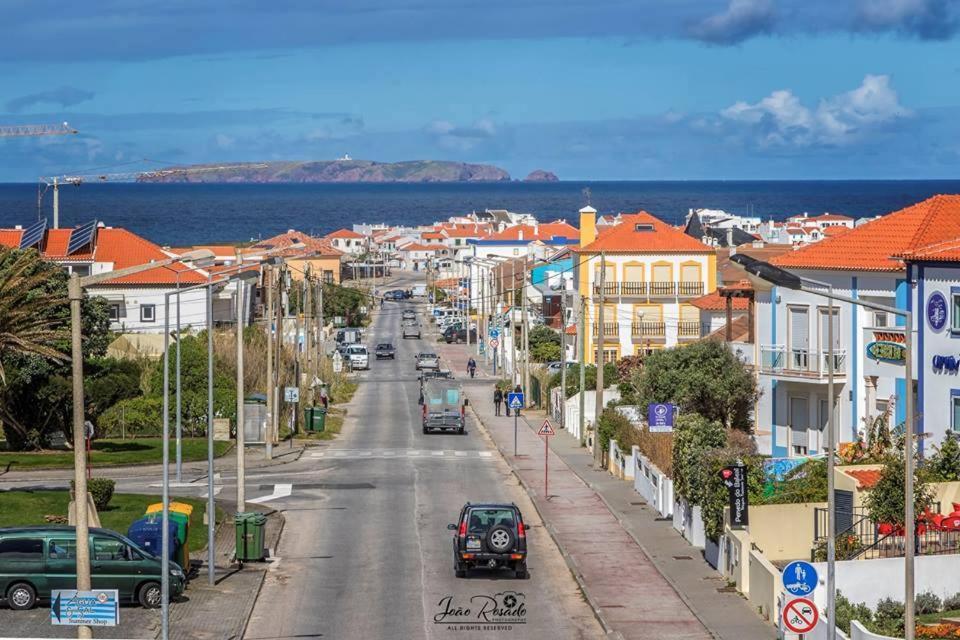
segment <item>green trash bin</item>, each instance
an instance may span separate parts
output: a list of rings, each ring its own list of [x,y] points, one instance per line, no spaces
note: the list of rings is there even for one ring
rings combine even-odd
[[[327,411],[324,407],[309,407],[305,409],[305,428],[307,431],[318,432],[324,431],[325,427],[325,419]]]
[[[266,516],[260,513],[244,512],[235,514],[236,538],[236,558],[238,562],[251,561],[261,561],[266,557],[265,540],[265,530]]]

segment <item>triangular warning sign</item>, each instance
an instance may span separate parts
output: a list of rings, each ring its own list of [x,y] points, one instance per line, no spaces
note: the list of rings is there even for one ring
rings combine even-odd
[[[556,435],[556,433],[549,420],[550,419],[546,419],[539,430],[537,435],[544,436],[552,436]]]

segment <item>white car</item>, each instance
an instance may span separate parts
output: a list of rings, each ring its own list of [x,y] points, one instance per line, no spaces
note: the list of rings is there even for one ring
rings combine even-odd
[[[355,344],[348,347],[345,355],[351,364],[351,368],[355,370],[363,369],[364,370],[369,369],[369,354],[366,346]]]

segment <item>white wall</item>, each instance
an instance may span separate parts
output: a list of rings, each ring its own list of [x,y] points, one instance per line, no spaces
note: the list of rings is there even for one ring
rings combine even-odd
[[[952,313],[951,294],[955,287],[960,293],[960,267],[939,267],[924,267],[917,275],[922,277],[922,283],[916,288],[919,297],[921,286],[923,298],[915,308],[922,309],[915,316],[916,327],[922,334],[917,347],[918,360],[915,366],[919,382],[919,420],[918,431],[931,434],[924,444],[926,456],[930,454],[931,445],[941,443],[945,434],[951,427],[952,410],[951,395],[960,395],[960,372],[951,372],[944,368],[934,369],[933,358],[938,355],[960,358],[960,333],[950,331],[955,321]],[[926,308],[927,303],[934,292],[942,293],[947,303],[948,314],[945,327],[939,331],[934,331],[927,317]]]
[[[634,489],[659,513],[660,517],[669,518],[673,516],[674,497],[672,480],[640,453],[638,448],[634,445],[632,453],[634,472],[633,478],[634,482]]]
[[[836,562],[836,586],[852,603],[863,602],[874,610],[879,599],[888,598],[903,602],[904,568],[903,558],[885,558],[881,559],[842,561]],[[915,558],[915,593],[931,591],[942,599],[960,591],[960,555],[956,554],[920,555]],[[814,563],[820,578],[821,585],[825,585],[826,563]],[[819,606],[825,603],[825,587],[815,589],[815,600]]]
[[[701,508],[698,506],[690,506],[682,498],[676,497],[674,503],[672,516],[673,518],[673,527],[682,534],[685,539],[693,546],[699,548],[704,548],[706,540],[704,526],[701,514]]]
[[[566,430],[579,439],[581,436],[579,426],[579,402],[580,394],[578,393],[567,399],[565,404],[566,408],[565,420]],[[585,428],[588,430],[593,423],[596,413],[596,390],[589,390],[584,392],[585,421]],[[619,400],[620,394],[618,389],[612,387],[604,390],[604,402],[607,403],[614,400]]]
[[[143,287],[99,286],[88,289],[90,296],[102,296],[110,302],[121,306],[121,317],[111,322],[111,329],[116,331],[131,332],[163,333],[164,328],[164,316],[165,292],[174,291],[174,287]],[[181,294],[180,309],[181,327],[199,329],[206,328],[206,292],[202,289]],[[170,296],[170,327],[174,327],[176,323],[176,296]],[[154,321],[141,320],[142,307],[154,305]]]

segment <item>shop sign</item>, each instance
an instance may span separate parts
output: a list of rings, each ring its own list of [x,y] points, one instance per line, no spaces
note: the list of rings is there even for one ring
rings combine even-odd
[[[932,331],[939,332],[945,327],[947,319],[947,303],[943,294],[938,291],[934,291],[929,297],[927,302],[926,309],[927,318]]]
[[[874,340],[866,345],[866,357],[872,360],[896,364],[904,364],[906,357],[905,333],[893,331],[873,331]]]

